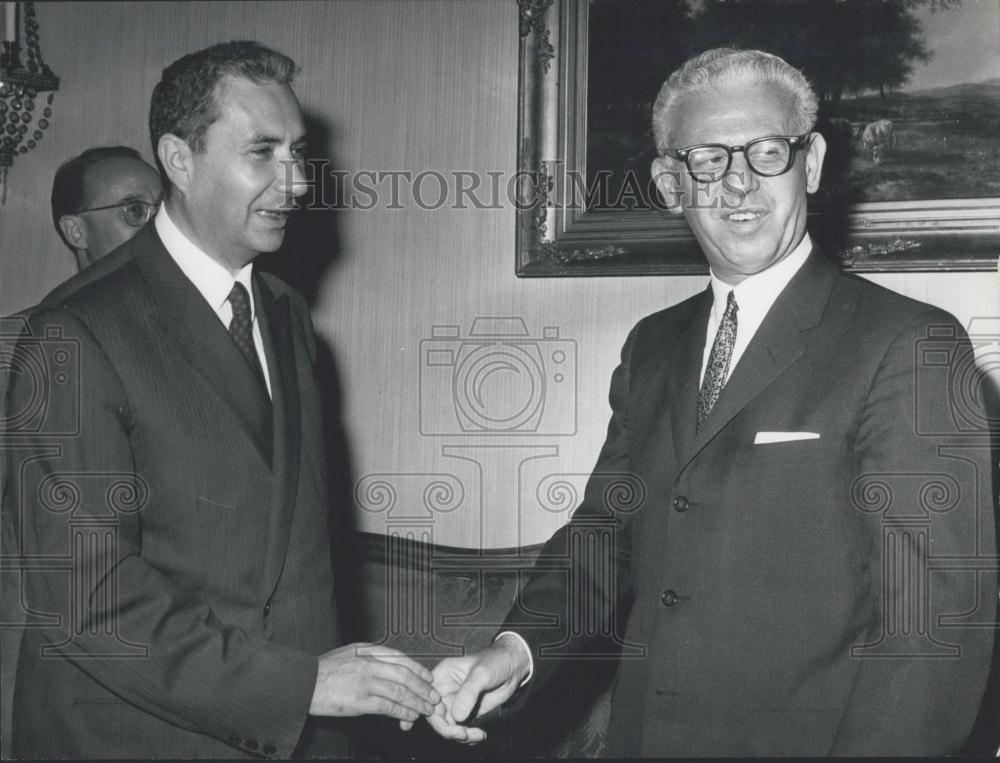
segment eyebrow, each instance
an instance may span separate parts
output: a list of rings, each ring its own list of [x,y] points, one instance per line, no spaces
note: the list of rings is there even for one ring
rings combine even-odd
[[[258,133],[253,135],[246,141],[246,145],[257,145],[261,144],[270,145],[280,145],[283,141],[279,138],[275,136],[262,133]],[[307,140],[304,134],[291,141],[292,146],[306,145]]]
[[[280,139],[274,136],[261,133],[255,133],[248,138],[245,142],[247,145],[262,144],[272,145],[281,143]]]
[[[157,205],[162,198],[162,194],[156,197],[153,202],[149,202],[142,193],[131,193],[114,201],[110,201],[106,203],[92,205],[90,209],[99,208],[108,208],[112,206],[121,206],[136,202],[140,202]]]

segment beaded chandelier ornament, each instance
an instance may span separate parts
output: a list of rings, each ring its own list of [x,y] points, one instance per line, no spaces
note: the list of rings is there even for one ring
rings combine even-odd
[[[60,81],[42,59],[39,43],[39,27],[33,2],[2,2],[4,13],[4,32],[3,49],[0,55],[0,205],[6,202],[7,174],[17,154],[24,154],[35,147],[49,125],[52,114],[51,103]],[[23,20],[25,52],[27,60],[23,64],[20,58],[19,33],[19,20]],[[48,93],[43,103],[38,96]]]

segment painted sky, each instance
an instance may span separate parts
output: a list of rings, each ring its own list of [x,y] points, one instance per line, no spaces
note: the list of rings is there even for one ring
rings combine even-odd
[[[953,10],[932,14],[928,7],[922,7],[917,12],[923,27],[928,46],[935,54],[929,63],[916,65],[905,90],[911,91],[966,82],[975,82],[1000,77],[1000,0],[963,0],[960,6]]]
[[[931,13],[931,3],[920,4],[915,10],[924,32],[928,47],[935,54],[928,64],[916,63],[911,78],[903,90],[910,91],[1000,78],[1000,0],[963,0],[954,9]],[[697,14],[707,2],[725,0],[688,0],[688,6],[693,14]],[[622,0],[589,0],[593,3],[622,2]]]

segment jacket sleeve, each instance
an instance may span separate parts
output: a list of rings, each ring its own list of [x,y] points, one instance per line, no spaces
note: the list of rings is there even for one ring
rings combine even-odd
[[[531,652],[533,673],[527,688],[533,694],[548,682],[561,664],[613,649],[607,635],[621,633],[617,626],[624,621],[621,615],[629,606],[631,594],[630,565],[631,541],[631,518],[646,494],[639,478],[630,472],[628,446],[630,370],[632,348],[640,326],[634,327],[622,349],[621,362],[612,375],[609,398],[612,411],[607,436],[580,503],[569,522],[546,542],[501,631],[511,631],[523,637]]]
[[[33,315],[30,334],[21,338],[13,367],[27,371],[12,374],[9,391],[11,487],[4,510],[14,517],[26,559],[73,560],[62,573],[26,573],[30,606],[41,612],[57,613],[64,627],[54,628],[44,658],[67,659],[127,702],[170,723],[238,745],[242,740],[255,739],[283,758],[291,755],[305,722],[316,676],[318,658],[277,644],[220,621],[197,592],[175,584],[176,576],[143,557],[143,523],[158,499],[136,467],[138,440],[133,440],[127,391],[98,341],[79,320],[63,310]]]
[[[990,666],[997,607],[996,539],[991,484],[990,439],[971,344],[953,318],[938,310],[922,313],[898,333],[885,352],[867,395],[856,444],[857,471],[851,498],[869,524],[877,617],[869,625],[864,643],[850,646],[857,671],[831,754],[838,756],[873,755],[942,755],[957,752],[965,740],[979,707]]]

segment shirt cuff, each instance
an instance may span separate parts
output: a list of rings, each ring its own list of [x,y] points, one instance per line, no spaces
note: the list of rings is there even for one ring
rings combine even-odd
[[[520,684],[518,688],[525,686],[533,676],[534,669],[533,658],[531,650],[526,641],[521,635],[513,631],[503,631],[494,638],[494,642],[505,636],[511,636],[519,642],[527,654],[529,662],[529,671],[527,675]]]

